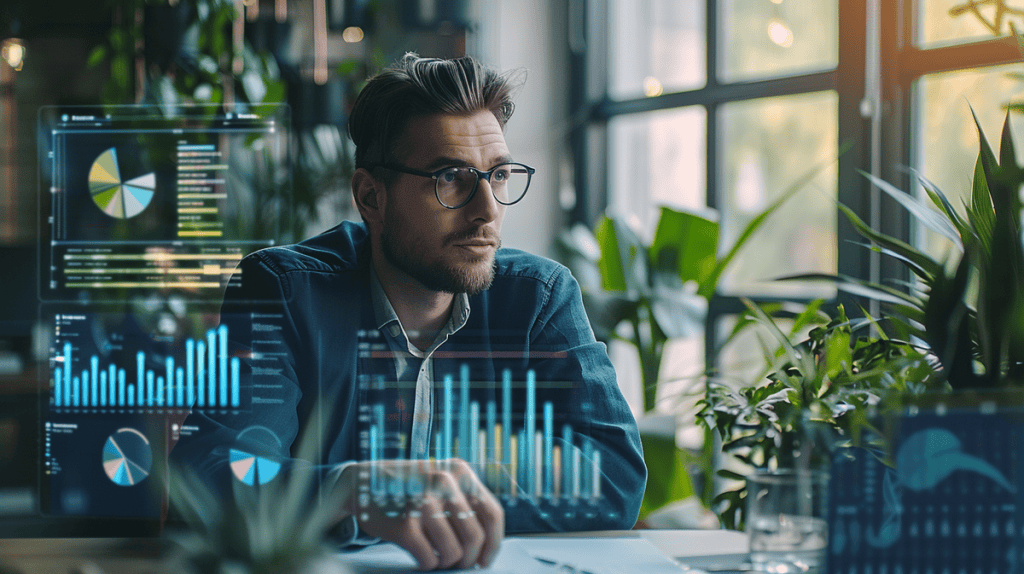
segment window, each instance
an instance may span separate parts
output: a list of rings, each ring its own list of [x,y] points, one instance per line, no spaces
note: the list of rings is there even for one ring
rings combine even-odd
[[[816,166],[824,168],[762,228],[722,280],[710,308],[704,345],[676,345],[691,357],[669,357],[669,364],[694,364],[713,359],[723,331],[743,308],[739,297],[756,300],[842,298],[834,289],[815,283],[777,283],[773,278],[800,273],[839,273],[879,281],[907,280],[903,266],[856,245],[862,241],[835,208],[839,201],[882,230],[941,254],[942,242],[911,226],[904,210],[871,186],[859,171],[875,173],[902,189],[912,189],[907,166],[917,169],[952,197],[968,193],[978,141],[968,105],[972,105],[994,146],[1007,106],[1024,87],[1024,66],[1009,24],[1024,30],[1024,9],[997,10],[996,0],[677,0],[673,1],[581,0],[570,4],[570,60],[575,78],[574,117],[583,118],[573,139],[578,197],[572,218],[590,224],[605,210],[627,217],[644,237],[652,234],[659,205],[719,210],[722,246],[729,247],[748,220]],[[749,341],[720,354],[718,366],[728,371],[728,357],[761,356],[755,342]],[[1024,130],[1024,113],[1010,116],[1015,126]]]

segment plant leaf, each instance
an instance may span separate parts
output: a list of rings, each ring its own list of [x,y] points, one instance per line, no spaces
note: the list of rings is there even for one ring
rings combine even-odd
[[[716,257],[719,235],[719,224],[710,213],[706,216],[696,213],[679,211],[663,206],[650,251],[650,266],[661,268],[669,267],[676,271],[683,282],[700,280],[713,265]]]
[[[844,205],[838,203],[838,208],[842,211],[860,234],[881,246],[889,249],[912,261],[929,276],[933,276],[942,272],[942,265],[932,259],[928,256],[903,241],[876,231],[869,226],[852,211]]]
[[[895,289],[849,276],[817,273],[808,273],[781,277],[775,280],[780,281],[816,280],[825,281],[835,284],[837,288],[854,295],[861,296],[887,303],[917,305],[921,303],[917,298]]]
[[[940,213],[930,208],[921,200],[897,188],[888,182],[869,173],[857,170],[863,175],[869,179],[873,184],[906,208],[912,214],[925,226],[948,239],[962,251],[963,247],[959,232],[955,225]]]

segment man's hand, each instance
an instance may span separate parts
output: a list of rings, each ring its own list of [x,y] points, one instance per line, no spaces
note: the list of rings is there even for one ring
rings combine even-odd
[[[504,534],[504,511],[492,493],[483,485],[467,463],[460,459],[441,461],[384,461],[355,463],[342,472],[338,485],[345,491],[343,515],[355,515],[361,529],[368,534],[395,543],[410,553],[424,570],[439,568],[467,568],[477,564],[488,566],[498,550]]]

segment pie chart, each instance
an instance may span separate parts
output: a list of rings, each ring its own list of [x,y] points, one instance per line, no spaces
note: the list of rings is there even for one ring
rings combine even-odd
[[[111,481],[120,486],[133,486],[141,482],[149,475],[152,465],[152,453],[149,442],[143,434],[137,430],[130,428],[123,428],[108,437],[103,449],[103,465],[105,473]]]
[[[266,484],[275,478],[281,469],[281,463],[262,456],[279,450],[281,442],[271,430],[262,426],[251,426],[239,433],[238,438],[240,443],[238,448],[231,448],[229,454],[229,465],[234,476],[240,481],[250,486]],[[272,448],[276,444],[278,449]]]
[[[232,472],[237,479],[248,485],[265,484],[273,479],[278,473],[281,467],[280,463],[240,450],[232,448],[230,452],[230,465]]]
[[[133,217],[144,211],[155,195],[156,179],[154,172],[138,176],[123,182],[119,167],[116,148],[110,148],[99,155],[92,165],[88,178],[90,193],[95,204],[106,214],[119,219],[125,219]]]

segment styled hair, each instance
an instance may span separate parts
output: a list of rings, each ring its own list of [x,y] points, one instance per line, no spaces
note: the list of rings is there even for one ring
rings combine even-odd
[[[523,73],[519,71],[502,74],[484,66],[469,56],[455,59],[422,58],[411,52],[369,80],[354,102],[348,121],[348,131],[356,147],[355,167],[362,168],[396,159],[396,146],[408,123],[412,118],[441,113],[463,115],[488,110],[495,116],[502,130],[514,111],[513,97],[521,85]]]

